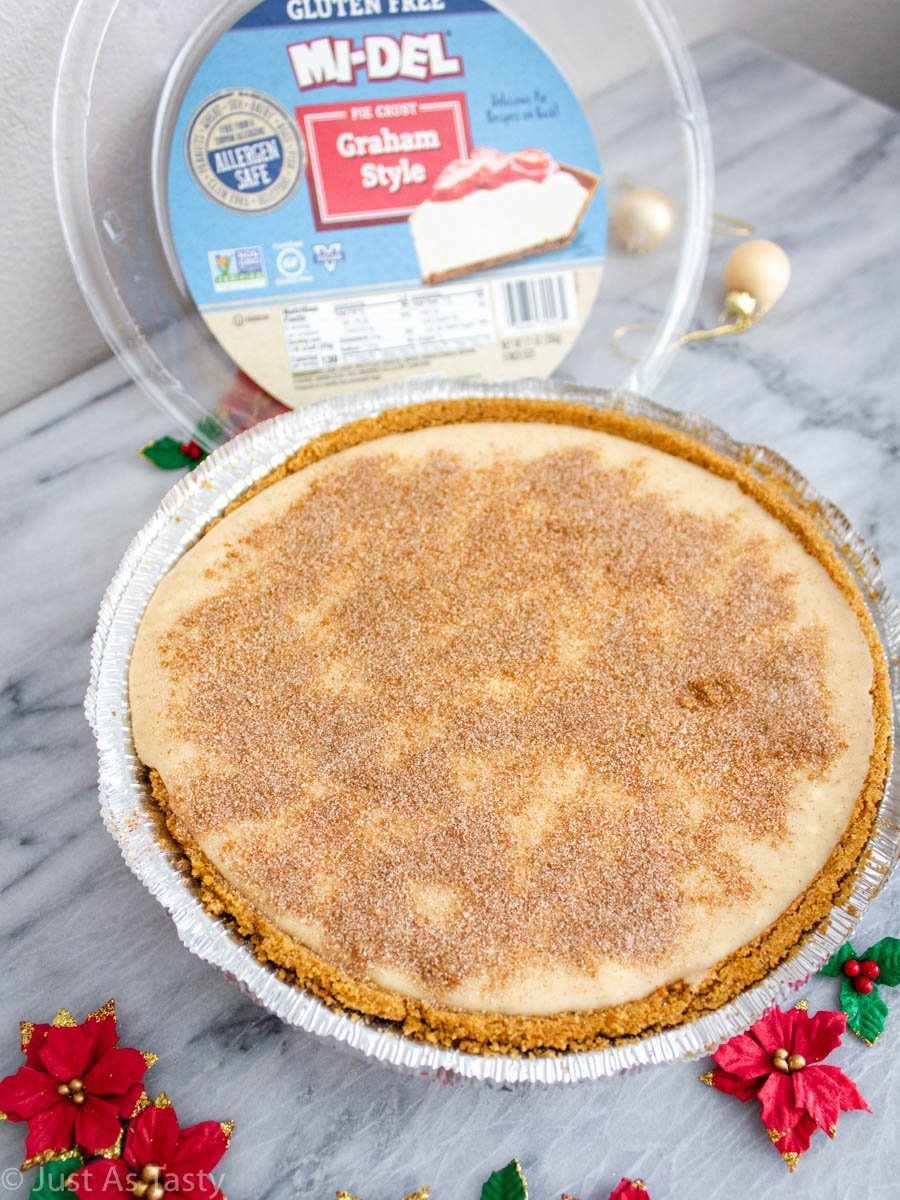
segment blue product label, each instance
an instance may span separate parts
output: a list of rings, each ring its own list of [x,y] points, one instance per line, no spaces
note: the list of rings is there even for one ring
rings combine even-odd
[[[276,398],[291,405],[413,374],[477,376],[490,379],[550,373],[569,350],[587,317],[599,283],[606,240],[606,211],[598,153],[583,110],[551,59],[516,23],[481,0],[264,0],[216,41],[187,87],[176,121],[168,159],[168,208],[172,240],[187,286],[214,335],[243,369]]]

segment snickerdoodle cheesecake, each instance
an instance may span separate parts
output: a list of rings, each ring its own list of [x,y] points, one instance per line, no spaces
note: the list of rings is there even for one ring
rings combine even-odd
[[[334,1006],[395,1021],[407,1034],[474,1051],[550,1052],[583,1048],[677,1024],[722,1005],[789,955],[828,911],[857,868],[883,790],[890,730],[886,669],[875,631],[852,578],[811,520],[785,502],[779,489],[689,437],[640,418],[556,402],[471,400],[400,409],[321,437],[248,492],[177,563],[158,586],[140,625],[129,670],[133,737],[173,836],[184,849],[207,904],[251,938],[259,955]]]

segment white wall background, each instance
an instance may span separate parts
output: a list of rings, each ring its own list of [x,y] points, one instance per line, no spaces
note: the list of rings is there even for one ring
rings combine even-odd
[[[69,268],[56,217],[49,148],[51,102],[58,56],[75,0],[0,0],[0,111],[3,115],[3,149],[0,155],[0,393],[0,411],[8,409],[105,357],[109,352],[83,302]],[[669,0],[688,41],[719,31],[733,30],[750,36],[770,49],[795,58],[893,106],[900,108],[900,0]],[[602,19],[603,0],[583,0],[586,22]],[[631,69],[626,49],[622,56],[623,68]],[[541,8],[553,0],[528,0]],[[158,0],[161,9],[179,0]],[[123,87],[127,85],[127,70],[123,70]]]

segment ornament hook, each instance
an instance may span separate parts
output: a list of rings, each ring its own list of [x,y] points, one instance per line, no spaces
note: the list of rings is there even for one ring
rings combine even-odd
[[[743,243],[732,252],[725,264],[723,278],[726,294],[718,322],[714,327],[690,331],[673,340],[667,349],[673,349],[689,343],[744,332],[771,310],[787,289],[791,271],[789,258],[782,248],[773,242],[761,239]],[[636,332],[654,332],[656,326],[653,322],[639,321],[620,325],[612,334],[613,346],[622,358],[635,363],[646,361],[647,355],[634,355],[622,346],[623,338]]]

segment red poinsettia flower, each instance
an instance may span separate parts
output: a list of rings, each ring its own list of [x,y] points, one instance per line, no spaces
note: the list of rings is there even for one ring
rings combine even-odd
[[[822,1062],[840,1044],[848,1020],[843,1013],[821,1012],[810,1017],[804,1006],[785,1012],[776,1007],[745,1033],[722,1045],[713,1056],[717,1068],[702,1077],[709,1085],[738,1097],[743,1102],[757,1098],[761,1105],[761,1118],[771,1139],[793,1172],[801,1155],[808,1150],[813,1134],[818,1127],[834,1138],[841,1111],[871,1110],[853,1082],[838,1068]]]
[[[644,1181],[640,1179],[631,1180],[623,1178],[610,1194],[609,1200],[651,1200]],[[560,1200],[575,1200],[575,1198],[563,1193]]]
[[[22,1023],[22,1047],[27,1062],[16,1073],[0,1081],[0,1110],[8,1120],[28,1122],[25,1167],[57,1157],[78,1148],[89,1154],[109,1153],[116,1145],[121,1133],[120,1118],[131,1117],[143,1092],[142,1078],[154,1059],[146,1057],[135,1049],[117,1047],[118,1038],[114,1002],[110,1002],[78,1025],[66,1010],[61,1010],[51,1024]]]
[[[610,1195],[609,1200],[650,1200],[644,1181],[639,1179],[633,1180],[623,1178]]]
[[[211,1174],[228,1147],[231,1124],[208,1121],[183,1129],[179,1125],[175,1111],[162,1094],[153,1106],[145,1108],[130,1124],[126,1135],[121,1158],[95,1161],[69,1175],[68,1188],[85,1200],[121,1200],[124,1196],[143,1200],[225,1200]]]

